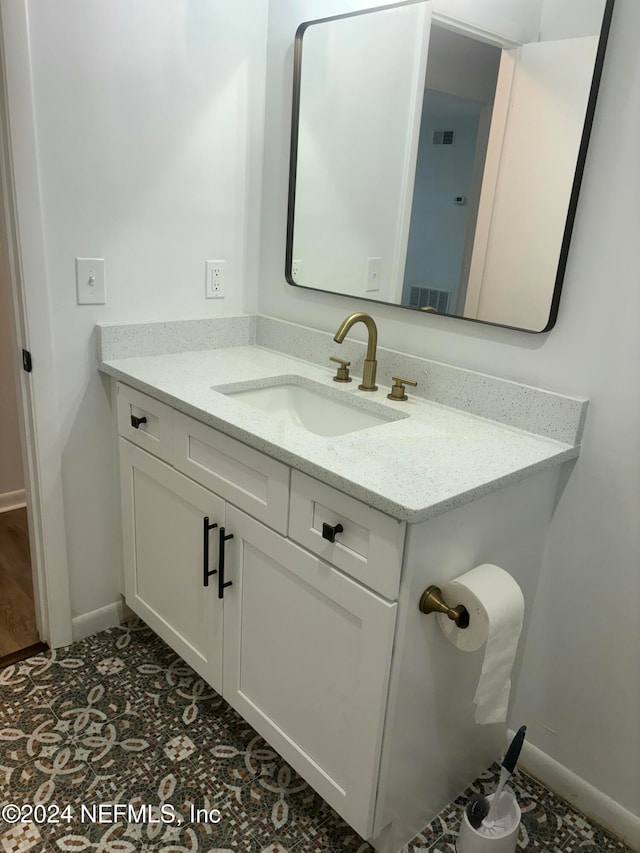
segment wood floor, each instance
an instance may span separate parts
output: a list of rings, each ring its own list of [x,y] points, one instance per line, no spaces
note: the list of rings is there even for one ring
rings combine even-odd
[[[39,642],[35,619],[35,612],[28,535],[26,508],[0,513],[0,660]]]

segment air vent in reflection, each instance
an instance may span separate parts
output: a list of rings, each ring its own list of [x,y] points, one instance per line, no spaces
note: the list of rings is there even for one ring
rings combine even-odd
[[[454,130],[439,130],[434,132],[433,137],[433,145],[449,145],[453,144],[454,140]]]
[[[410,290],[409,304],[411,308],[419,309],[432,308],[438,313],[447,314],[450,294],[450,291],[411,285]]]

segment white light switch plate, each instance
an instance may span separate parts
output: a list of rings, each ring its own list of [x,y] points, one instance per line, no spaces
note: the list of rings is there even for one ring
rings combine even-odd
[[[382,261],[381,257],[372,257],[367,259],[367,277],[365,289],[365,292],[372,292],[379,291],[380,287],[380,281]]]
[[[105,304],[106,300],[105,291],[105,264],[104,259],[75,258],[75,264],[76,276],[77,304]]]

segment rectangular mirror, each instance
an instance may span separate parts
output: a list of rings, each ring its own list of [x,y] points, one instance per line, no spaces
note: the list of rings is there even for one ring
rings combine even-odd
[[[533,332],[548,331],[555,322],[612,9],[614,0],[413,0],[303,23],[296,32],[289,203],[285,273],[289,284]]]

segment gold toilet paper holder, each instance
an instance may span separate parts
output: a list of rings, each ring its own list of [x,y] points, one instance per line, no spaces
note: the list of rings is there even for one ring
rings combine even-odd
[[[455,607],[449,607],[443,599],[441,589],[435,585],[430,585],[423,593],[420,599],[419,606],[420,611],[426,614],[437,612],[446,614],[448,618],[455,622],[456,626],[461,629],[468,628],[470,621],[469,612],[462,604]]]

